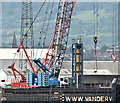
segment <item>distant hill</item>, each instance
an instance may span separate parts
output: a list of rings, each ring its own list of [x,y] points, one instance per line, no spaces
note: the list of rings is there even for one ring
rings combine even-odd
[[[75,38],[79,38],[81,37],[84,44],[84,47],[89,48],[93,48],[94,46],[93,42],[94,30],[94,3],[90,2],[86,3],[87,2],[77,2],[72,16],[71,27],[69,38],[68,47],[70,47],[72,42],[72,39]],[[13,35],[14,32],[16,32],[17,43],[19,44],[20,30],[20,21],[22,8],[21,7],[21,3],[9,2],[3,2],[2,5],[2,32],[3,47],[11,47]],[[113,28],[112,24],[113,12],[113,3],[109,3],[107,2],[105,3],[99,3],[98,6],[98,21],[99,19],[98,25],[99,29],[98,27],[99,34],[98,32],[99,39],[98,37],[98,46],[100,47],[105,44],[106,46],[110,47],[112,44],[112,38],[111,40]],[[35,46],[36,48],[39,40],[40,34],[41,33],[39,33],[43,25],[43,21],[45,16],[46,8],[48,4],[49,3],[46,3],[34,24],[34,32]],[[47,33],[47,37],[46,46],[48,46],[51,40],[50,38],[52,38],[52,35],[55,29],[55,25],[57,10],[58,3],[56,3],[54,4],[53,13],[50,23],[49,30]],[[33,16],[34,18],[37,13],[42,4],[41,2],[37,3],[33,3]],[[115,7],[115,24],[117,25],[117,4]],[[117,37],[117,26],[114,26],[115,27],[116,35]],[[49,11],[50,11],[52,3],[50,3],[50,7]],[[47,25],[48,21],[47,19],[45,25]],[[44,35],[43,36],[44,38]]]

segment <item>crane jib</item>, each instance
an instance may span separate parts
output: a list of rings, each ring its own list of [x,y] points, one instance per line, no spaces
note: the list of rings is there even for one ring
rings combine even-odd
[[[47,51],[46,57],[44,61],[45,64],[48,64],[49,62],[49,66],[50,68],[48,69],[53,69],[53,65],[54,66],[54,70],[53,70],[55,75],[58,77],[60,71],[60,67],[61,68],[65,53],[67,46],[69,31],[70,29],[71,17],[76,1],[77,0],[73,0],[69,1],[70,0],[65,0],[65,2],[59,2],[57,17],[56,22],[55,30],[53,35],[52,40],[49,46],[48,53]],[[48,59],[51,58],[51,56],[53,60]],[[57,63],[56,61],[57,58]],[[51,51],[52,49],[52,53]],[[50,55],[51,54],[53,55]]]

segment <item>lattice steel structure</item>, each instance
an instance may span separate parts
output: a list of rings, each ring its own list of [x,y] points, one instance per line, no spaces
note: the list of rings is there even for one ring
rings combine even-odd
[[[54,72],[56,78],[57,76],[58,78],[60,70],[62,66],[62,64],[64,57],[67,46],[69,31],[70,29],[71,17],[75,4],[76,0],[64,0],[61,2],[59,2],[57,17],[56,22],[55,31],[53,35],[52,41],[51,41],[48,52],[45,59],[43,63],[45,62],[45,65],[48,64],[48,59],[49,61],[48,57],[50,57],[51,58],[52,56],[52,61],[50,62],[49,69],[50,69],[55,65],[53,72]],[[50,53],[50,49],[52,49],[52,53]]]
[[[21,32],[20,41],[23,41],[23,44],[26,50],[29,49],[30,49],[29,52],[30,50],[29,54],[31,60],[34,56],[34,52],[33,47],[34,49],[34,44],[33,29],[33,25],[31,25],[33,21],[33,17],[32,4],[31,0],[26,0],[22,2],[22,8],[21,23]],[[24,70],[25,68],[25,71],[30,68],[29,67],[27,64],[28,64],[27,62],[29,61],[25,58],[24,53],[25,52],[21,52],[20,55],[20,60],[19,64],[21,69]]]
[[[58,58],[56,65],[56,67],[54,69],[54,73],[57,78],[59,75],[60,70],[62,66],[62,64],[64,57],[67,46],[68,38],[70,27],[71,20],[71,16],[75,3],[75,1],[73,0],[74,1],[70,0],[71,1],[67,0],[69,1],[65,1],[65,4],[64,2],[60,2],[58,9],[57,19],[56,22],[55,35],[52,46],[53,51],[53,55],[57,60]]]

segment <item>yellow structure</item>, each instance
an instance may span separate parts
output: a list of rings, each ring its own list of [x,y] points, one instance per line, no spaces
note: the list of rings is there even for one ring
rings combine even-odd
[[[79,77],[80,73],[77,71],[80,71],[80,65],[78,64],[76,64],[76,70],[78,73],[77,74]],[[76,62],[79,63],[80,61],[80,55],[76,55]],[[80,53],[80,49],[78,47],[76,50],[76,54]]]

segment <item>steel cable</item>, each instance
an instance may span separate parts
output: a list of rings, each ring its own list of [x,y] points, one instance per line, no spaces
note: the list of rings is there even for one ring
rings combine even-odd
[[[28,32],[37,18],[44,5],[46,1],[47,0],[45,0],[39,10],[36,15],[29,28],[26,33],[26,36]],[[17,62],[16,61],[16,57],[15,59],[16,54],[14,57],[13,63]],[[23,37],[22,42],[24,39]]]

